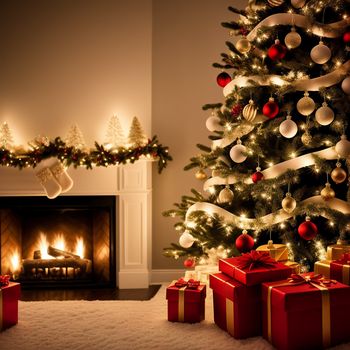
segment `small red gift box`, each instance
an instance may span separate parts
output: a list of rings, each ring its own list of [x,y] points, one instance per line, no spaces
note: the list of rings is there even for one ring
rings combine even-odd
[[[331,261],[330,264],[330,278],[334,279],[345,284],[350,285],[350,253],[345,253],[340,260]]]
[[[205,308],[206,286],[205,284],[201,284],[197,281],[191,281],[185,282],[182,278],[178,281],[173,281],[171,285],[167,288],[166,295],[168,302],[168,320],[172,322],[178,322],[195,323],[204,320],[205,316]]]
[[[249,253],[243,254],[242,256],[219,260],[219,270],[230,277],[248,286],[256,285],[264,282],[280,280],[288,278],[292,273],[292,269],[289,267],[272,259],[267,252],[252,251]]]
[[[20,283],[9,282],[9,284],[4,286],[0,287],[0,330],[3,330],[12,326],[18,323],[18,302],[20,295]]]
[[[213,290],[214,314],[214,321],[220,328],[226,331],[236,339],[241,339],[261,335],[261,287],[258,285],[248,287],[233,279],[221,273],[217,273],[209,276],[210,286]]]
[[[262,283],[263,311],[263,336],[280,350],[322,349],[342,343],[350,341],[350,329],[348,318],[350,311],[350,287],[335,281],[323,279],[322,275],[304,274],[300,275],[292,275],[290,279],[276,282]]]

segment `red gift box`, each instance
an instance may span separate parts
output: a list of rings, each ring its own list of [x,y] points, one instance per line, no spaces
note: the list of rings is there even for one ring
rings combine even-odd
[[[322,280],[322,275],[304,274],[300,275],[292,275],[291,279],[275,282],[262,283],[263,311],[263,336],[280,350],[322,349],[342,343],[350,341],[350,326],[348,320],[348,316],[350,312],[350,287],[333,280]]]
[[[206,286],[205,284],[194,285],[188,286],[186,282],[182,286],[175,281],[173,281],[171,285],[167,288],[166,297],[168,301],[168,320],[172,322],[178,322],[195,323],[204,320],[205,316],[205,308]],[[174,284],[177,283],[177,286]]]
[[[331,261],[330,264],[330,278],[334,279],[345,284],[350,285],[350,253],[345,253],[340,260]]]
[[[248,287],[233,279],[221,273],[209,275],[210,286],[213,290],[214,318],[215,323],[222,329],[226,331],[236,339],[241,339],[261,335],[261,289],[260,285],[252,286]]]
[[[251,251],[251,252],[238,257],[223,259],[219,259],[219,270],[230,277],[248,286],[256,285],[264,282],[280,280],[288,278],[292,273],[292,269],[286,266],[282,263],[280,263],[271,258],[269,254],[265,252]]]
[[[20,284],[18,283],[10,282],[8,285],[0,287],[0,330],[3,330],[12,326],[18,323],[18,302],[20,295]]]

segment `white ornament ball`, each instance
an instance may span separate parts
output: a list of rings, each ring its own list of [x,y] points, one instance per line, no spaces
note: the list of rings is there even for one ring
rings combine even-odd
[[[218,198],[218,202],[221,203],[228,203],[232,202],[232,201],[234,197],[233,191],[228,187],[226,187],[220,191]]]
[[[297,103],[297,109],[299,113],[305,116],[309,116],[314,110],[316,106],[315,103],[312,98],[310,98],[307,92],[304,95],[304,97],[300,99]]]
[[[238,144],[232,147],[230,151],[230,156],[233,161],[237,163],[241,163],[245,161],[247,158],[247,156],[245,154],[247,151],[246,147],[243,145],[239,143]]]
[[[245,119],[250,122],[254,121],[255,117],[256,119],[257,112],[257,108],[255,105],[253,100],[249,100],[249,102],[243,109],[242,114]]]
[[[243,38],[239,40],[238,40],[235,46],[237,50],[241,53],[245,53],[249,52],[251,48],[251,44],[248,39],[244,38]]]
[[[194,237],[189,233],[185,231],[180,237],[179,240],[179,244],[184,248],[189,248],[193,245],[194,241]]]
[[[318,45],[317,45],[312,49],[310,54],[311,58],[315,63],[319,64],[323,64],[327,62],[331,57],[331,51],[321,40]]]
[[[334,114],[333,110],[329,107],[328,107],[326,102],[324,102],[321,107],[316,110],[315,117],[317,122],[321,125],[325,126],[331,124],[334,119]]]
[[[206,126],[208,130],[212,132],[217,131],[221,131],[224,129],[222,125],[220,125],[220,118],[216,116],[210,116],[206,121]]]
[[[345,158],[349,157],[350,153],[350,143],[347,139],[346,135],[342,135],[341,138],[341,139],[335,146],[335,150],[340,157]]]
[[[289,119],[287,119],[280,124],[279,129],[280,132],[282,136],[283,136],[286,138],[293,138],[297,133],[298,129],[297,125],[293,120]]]
[[[293,7],[298,9],[303,7],[305,5],[306,1],[307,0],[291,0],[291,4]]]
[[[342,90],[347,94],[350,95],[350,76],[346,78],[345,78],[342,83],[341,86]]]
[[[291,32],[287,34],[284,40],[286,45],[288,49],[294,49],[300,46],[302,40],[301,36],[297,33],[295,28],[293,27],[292,26]]]

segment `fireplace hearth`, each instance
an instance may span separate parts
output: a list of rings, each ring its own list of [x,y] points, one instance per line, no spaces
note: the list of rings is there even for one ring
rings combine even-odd
[[[116,285],[116,202],[117,196],[63,196],[52,200],[42,197],[0,197],[0,238],[1,274],[11,274],[13,279],[18,280],[24,287],[37,288],[54,286],[71,287],[111,287]]]

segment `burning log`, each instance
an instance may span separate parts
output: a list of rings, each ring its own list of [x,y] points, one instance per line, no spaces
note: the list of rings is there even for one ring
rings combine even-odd
[[[36,250],[35,252],[34,250],[33,258],[36,259],[41,259],[42,258],[41,251],[42,250]]]
[[[91,268],[92,262],[88,259],[75,258],[69,257],[70,258],[58,259],[23,259],[23,269],[24,275],[28,276],[33,275],[33,270],[41,272],[45,271],[46,268],[49,276],[50,273],[50,269],[58,268],[61,269],[66,269],[65,275],[67,276],[67,269],[72,268],[73,268],[74,273],[79,270],[79,274],[83,274],[91,272]],[[34,271],[34,276],[36,273]]]
[[[58,249],[48,245],[47,252],[50,256],[57,257],[55,258],[59,257],[70,258],[79,259],[81,258],[77,255],[70,252]]]

